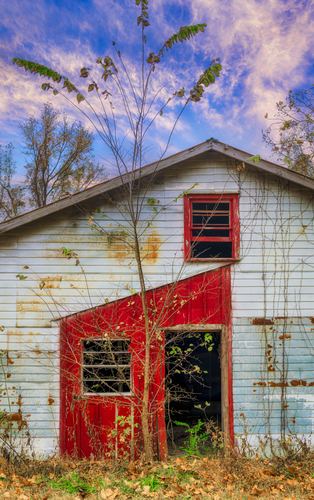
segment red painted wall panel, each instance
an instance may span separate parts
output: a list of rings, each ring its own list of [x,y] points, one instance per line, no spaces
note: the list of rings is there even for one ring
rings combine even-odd
[[[118,456],[128,453],[131,458],[136,456],[141,445],[140,414],[137,396],[141,397],[143,390],[143,364],[145,344],[144,325],[141,298],[138,294],[67,318],[61,322],[61,452],[83,458],[104,456],[110,452]],[[147,292],[148,303],[150,307],[150,318],[152,322],[158,322],[160,329],[177,325],[210,323],[231,325],[230,308],[230,268],[221,268],[215,271],[204,273],[181,281],[173,285],[169,285]],[[81,383],[82,375],[82,338],[93,338],[124,334],[131,339],[133,395],[127,396],[114,395],[112,396],[82,395]],[[155,454],[161,458],[166,456],[166,437],[164,411],[164,388],[165,364],[162,333],[158,333],[153,340],[150,356],[151,360],[152,380],[150,386],[151,432],[154,437]],[[123,431],[116,422],[117,415],[128,417],[132,414],[135,425],[131,433],[134,438],[128,445],[123,442]],[[111,436],[115,429],[119,431],[114,441]],[[232,379],[228,384],[232,392]],[[231,337],[229,351],[231,356]]]

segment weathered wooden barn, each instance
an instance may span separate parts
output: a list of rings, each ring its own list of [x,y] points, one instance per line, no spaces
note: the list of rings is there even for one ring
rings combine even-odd
[[[154,305],[154,315],[159,313],[162,301],[172,286],[171,305],[180,300],[180,308],[164,316],[160,336],[160,345],[175,332],[211,332],[214,346],[211,352],[200,351],[200,363],[207,374],[207,392],[196,398],[199,408],[209,402],[212,414],[218,418],[226,434],[236,442],[245,434],[255,446],[261,440],[311,437],[314,423],[314,314],[313,310],[314,274],[314,180],[267,161],[251,162],[247,153],[212,139],[135,172],[140,198],[146,200],[141,211],[141,251],[150,304]],[[139,428],[133,425],[137,418],[133,403],[137,390],[141,392],[141,374],[137,366],[142,355],[136,346],[141,344],[139,279],[127,233],[122,230],[129,222],[123,215],[122,179],[118,177],[0,224],[1,312],[1,409],[6,409],[22,441],[30,438],[37,453],[52,454],[59,450],[87,457],[94,457],[101,443],[104,451],[118,453],[117,418],[128,418],[130,447]],[[89,374],[103,363],[105,354],[97,339],[110,325],[110,331],[126,334],[128,340],[115,339],[114,348],[121,358],[125,378],[118,381],[113,368],[103,372],[96,392],[92,393],[93,379]],[[155,429],[157,452],[162,457],[165,451],[165,418],[163,409],[165,356],[160,355],[150,398],[156,406]],[[98,428],[97,441],[90,431],[92,423]],[[96,362],[89,356],[96,353]],[[115,390],[122,396],[117,400]]]

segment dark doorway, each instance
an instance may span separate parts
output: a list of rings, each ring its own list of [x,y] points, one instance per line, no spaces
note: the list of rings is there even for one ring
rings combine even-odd
[[[184,440],[187,436],[186,427],[175,424],[176,421],[187,424],[192,427],[201,420],[202,422],[211,421],[221,427],[221,377],[220,354],[220,332],[186,332],[179,334],[169,332],[166,353],[166,420],[169,451],[183,444]]]

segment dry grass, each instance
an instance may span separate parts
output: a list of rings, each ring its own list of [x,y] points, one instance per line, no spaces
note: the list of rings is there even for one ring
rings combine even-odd
[[[0,499],[39,500],[79,500],[83,499],[92,500],[113,500],[154,498],[159,500],[168,498],[182,500],[194,499],[211,500],[226,499],[247,500],[273,498],[280,500],[314,500],[314,455],[308,454],[304,459],[285,461],[277,460],[248,459],[228,454],[227,456],[218,458],[202,457],[185,457],[171,458],[167,462],[148,465],[136,463],[122,465],[111,462],[66,461],[54,458],[49,460],[21,462],[14,464],[7,464],[3,458],[0,476]]]

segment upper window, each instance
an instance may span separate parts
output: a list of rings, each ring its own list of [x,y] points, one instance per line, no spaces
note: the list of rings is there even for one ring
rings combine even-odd
[[[189,195],[184,197],[185,237],[185,258],[188,260],[226,260],[238,258],[239,242],[238,195]]]

